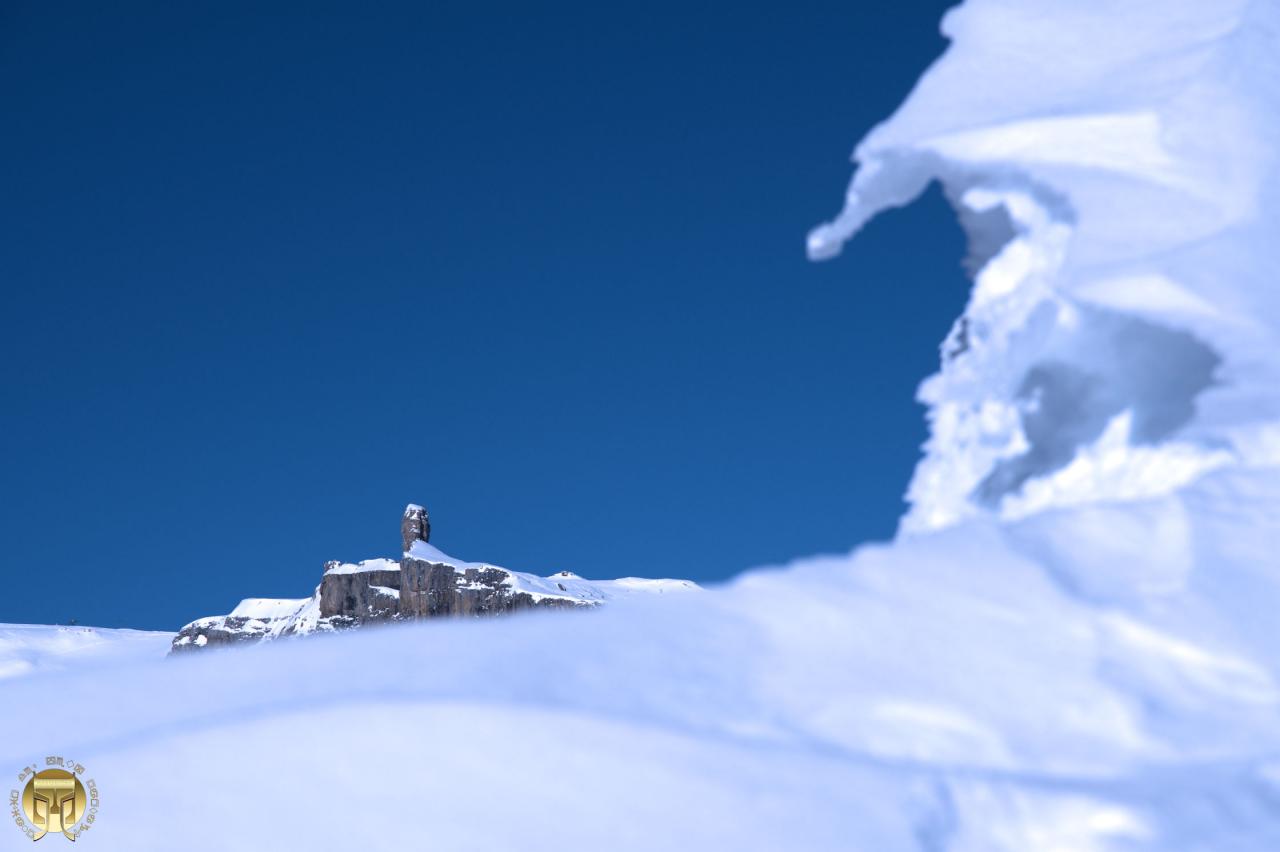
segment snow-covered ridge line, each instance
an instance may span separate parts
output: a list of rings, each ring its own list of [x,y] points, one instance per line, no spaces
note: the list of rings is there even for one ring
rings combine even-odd
[[[353,563],[330,563],[326,565],[324,574],[349,574],[382,570],[398,570],[398,563],[394,560],[387,558],[376,558]]]
[[[245,599],[228,615],[197,619],[182,629],[173,642],[175,652],[331,631],[371,623],[448,616],[481,616],[529,609],[593,607],[620,596],[685,592],[699,588],[692,581],[625,579],[613,581],[590,581],[568,571],[542,577],[481,562],[467,562],[450,556],[427,542],[431,526],[425,509],[412,503],[405,509],[401,525],[403,555],[400,561],[380,557],[353,563],[327,562],[320,585],[310,599]]]
[[[638,592],[660,594],[698,589],[697,584],[687,580],[630,578],[602,581],[587,580],[572,572],[562,571],[546,577],[511,570],[483,562],[468,562],[454,558],[425,541],[415,540],[405,554],[406,558],[448,566],[459,572],[457,582],[461,585],[468,583],[465,572],[499,571],[506,575],[502,583],[514,592],[527,593],[536,599],[559,598],[574,601],[593,603],[606,601],[614,597]]]
[[[0,679],[85,668],[101,669],[110,665],[163,656],[173,639],[174,634],[165,632],[75,626],[0,624]]]

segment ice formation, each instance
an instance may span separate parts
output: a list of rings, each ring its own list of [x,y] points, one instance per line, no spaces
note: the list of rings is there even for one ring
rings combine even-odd
[[[1160,497],[1221,468],[1274,465],[1280,457],[1280,291],[1271,280],[1277,259],[1275,141],[1280,132],[1280,68],[1274,3],[1060,3],[982,0],[951,11],[942,26],[955,43],[891,119],[876,129],[856,150],[858,168],[840,216],[809,235],[810,256],[828,258],[870,218],[887,208],[911,202],[933,179],[941,182],[969,235],[976,277],[970,303],[943,347],[943,368],[919,390],[929,408],[933,434],[910,489],[906,530],[936,529],[987,511],[1011,519],[1060,505]]]

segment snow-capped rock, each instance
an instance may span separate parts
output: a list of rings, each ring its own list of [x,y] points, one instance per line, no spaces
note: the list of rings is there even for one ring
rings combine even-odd
[[[408,551],[416,541],[428,542],[430,535],[430,524],[428,514],[424,507],[414,504],[409,504],[406,508],[402,517],[401,530],[403,550]]]
[[[369,623],[450,616],[483,616],[534,609],[594,607],[620,595],[680,593],[700,588],[688,580],[629,578],[592,582],[565,570],[546,578],[479,562],[463,562],[429,544],[430,525],[426,509],[411,503],[403,513],[401,524],[403,555],[399,562],[385,557],[351,563],[327,562],[319,587],[309,599],[245,599],[228,615],[201,618],[186,625],[174,638],[172,651],[188,651],[342,629]]]

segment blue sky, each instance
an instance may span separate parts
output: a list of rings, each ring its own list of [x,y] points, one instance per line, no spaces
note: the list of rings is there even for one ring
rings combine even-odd
[[[853,143],[893,109],[944,45],[936,23],[947,3],[482,7],[472,4],[26,3],[8,4],[0,22],[0,89],[10,120],[0,141],[0,268],[4,284],[0,430],[5,439],[1,622],[67,622],[174,629],[194,617],[228,611],[242,596],[305,596],[318,581],[323,561],[396,554],[399,511],[410,500],[430,508],[437,545],[460,556],[542,573],[568,568],[590,577],[657,574],[714,582],[748,568],[891,536],[925,427],[913,390],[936,365],[938,344],[963,304],[962,238],[939,196],[879,221],[837,261],[816,266],[803,259],[804,232],[838,208]]]

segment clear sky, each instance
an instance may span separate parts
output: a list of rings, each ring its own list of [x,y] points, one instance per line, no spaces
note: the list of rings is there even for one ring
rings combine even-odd
[[[172,628],[252,596],[304,597],[318,582],[324,560],[397,555],[399,511],[410,500],[429,507],[437,545],[458,556],[543,573],[569,568],[588,577],[677,576],[713,583],[750,567],[891,537],[925,426],[913,393],[965,298],[961,236],[939,196],[879,221],[837,261],[816,266],[803,259],[806,229],[838,210],[853,144],[904,97],[921,70],[945,48],[936,23],[947,2],[848,3],[817,4],[142,3],[8,2],[0,15],[0,243],[3,476],[1,621]]]

